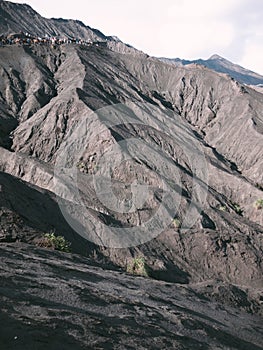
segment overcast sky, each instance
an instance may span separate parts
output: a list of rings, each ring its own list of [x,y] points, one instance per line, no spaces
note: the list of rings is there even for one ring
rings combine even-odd
[[[91,27],[99,29],[106,35],[116,35],[123,41],[151,55],[174,58],[178,57],[188,59],[207,58],[216,53],[234,62],[263,75],[263,0],[74,0],[70,1],[50,0],[13,0],[13,2],[28,3],[38,12],[45,17],[58,17],[78,19]]]

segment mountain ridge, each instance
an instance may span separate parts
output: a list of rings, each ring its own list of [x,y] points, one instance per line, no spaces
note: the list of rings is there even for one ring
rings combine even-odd
[[[177,58],[173,59],[167,58],[160,58],[162,61],[173,64],[186,66],[192,64],[198,64],[206,67],[216,71],[220,73],[225,73],[232,77],[239,82],[244,84],[251,85],[259,85],[263,84],[263,76],[250,70],[243,67],[237,64],[235,64],[225,58],[224,58],[219,55],[215,54],[206,60],[202,59],[189,60]]]
[[[97,29],[89,27],[79,20],[56,18],[47,19],[41,16],[30,6],[26,4],[18,4],[14,2],[2,1],[0,8],[0,34],[5,35],[22,32],[36,36],[45,37],[46,34],[50,37],[56,36],[72,38],[78,38],[87,41],[93,41],[104,42],[109,47],[118,52],[124,52],[132,54],[142,52],[137,50],[130,45],[124,44],[121,40],[114,36],[107,36]],[[34,19],[32,23],[32,18]]]

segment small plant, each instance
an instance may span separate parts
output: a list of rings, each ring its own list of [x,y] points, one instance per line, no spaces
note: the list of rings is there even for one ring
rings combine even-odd
[[[258,210],[263,209],[263,199],[259,199],[257,200],[256,200],[255,204],[254,202],[254,207]]]
[[[142,257],[137,257],[139,258],[134,258],[127,266],[127,267],[126,271],[131,274],[136,275],[148,277],[147,266],[146,268],[145,259]]]
[[[221,206],[220,205],[219,210],[222,211],[226,212],[227,211],[227,207],[225,206]]]
[[[76,166],[79,170],[79,171],[83,173],[87,173],[87,168],[84,162],[80,161],[82,162],[78,162],[76,165]]]
[[[239,204],[235,203],[233,203],[234,210],[238,215],[242,215],[243,213],[243,211]]]
[[[179,219],[178,218],[174,218],[172,221],[173,226],[177,229],[179,229],[181,227],[181,223]]]
[[[69,242],[62,236],[56,236],[54,232],[52,232],[44,235],[44,237],[38,242],[38,246],[39,246],[56,250],[64,252],[70,252],[70,242]]]

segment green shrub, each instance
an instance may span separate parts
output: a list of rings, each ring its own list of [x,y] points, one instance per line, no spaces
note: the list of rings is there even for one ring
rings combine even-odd
[[[178,218],[174,218],[172,221],[173,226],[177,229],[179,229],[181,227],[181,223],[179,219]]]
[[[239,204],[235,203],[233,205],[235,211],[238,215],[242,215],[243,213],[243,211]]]
[[[87,173],[88,171],[88,169],[85,163],[83,162],[78,162],[76,165],[76,166],[79,170],[79,171],[83,173]]]
[[[52,232],[44,235],[44,237],[38,241],[38,246],[39,246],[60,251],[65,252],[70,252],[70,242],[69,242],[62,236],[56,236],[54,232]]]
[[[221,211],[227,211],[227,207],[225,206],[220,206],[219,209]]]
[[[137,257],[139,258],[134,258],[127,266],[127,267],[126,271],[129,273],[134,275],[145,276],[145,277],[148,276],[147,267],[145,261],[146,260],[142,257]]]
[[[254,203],[254,207],[259,210],[262,209],[263,209],[263,199],[259,199]]]

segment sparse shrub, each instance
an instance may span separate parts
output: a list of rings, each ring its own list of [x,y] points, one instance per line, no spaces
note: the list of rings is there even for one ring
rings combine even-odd
[[[263,199],[259,199],[257,200],[256,200],[255,204],[254,202],[254,207],[258,210],[263,209]]]
[[[87,168],[84,162],[80,161],[82,162],[78,162],[76,165],[76,166],[79,170],[79,171],[83,173],[87,173]]]
[[[47,248],[64,252],[70,252],[70,242],[69,242],[62,236],[56,236],[54,232],[52,232],[44,235],[44,237],[38,241],[37,245],[41,247]]]
[[[235,211],[238,215],[242,215],[243,213],[243,211],[239,204],[235,203],[233,205]]]
[[[220,206],[219,209],[221,211],[227,211],[227,207],[225,206]]]
[[[148,276],[147,267],[145,261],[146,260],[142,257],[137,257],[139,258],[134,258],[127,266],[127,267],[126,271],[131,274],[136,275],[143,276],[147,277]]]
[[[179,219],[178,218],[174,218],[172,221],[173,226],[177,229],[179,229],[181,227],[181,223]]]

